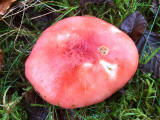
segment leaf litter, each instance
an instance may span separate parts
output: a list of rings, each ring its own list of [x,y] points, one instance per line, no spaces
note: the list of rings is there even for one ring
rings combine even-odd
[[[90,4],[96,4],[100,5],[101,4],[106,3],[106,5],[110,6],[114,6],[114,4],[112,0],[80,0],[80,4],[81,10],[82,11],[85,9],[87,9],[87,5]]]
[[[1,48],[0,50],[0,70],[1,72],[1,67],[3,63],[4,59],[4,58]]]
[[[134,41],[138,41],[142,36],[144,32],[145,31],[147,26],[147,22],[143,16],[139,11],[136,11],[136,12],[130,15],[122,22],[121,27],[120,25],[121,30],[125,31]]]
[[[30,90],[27,94],[26,92],[25,99],[25,107],[29,118],[27,119],[30,120],[44,120],[46,119],[49,112],[48,108],[46,106],[47,103],[45,101],[44,102],[40,96],[39,98],[39,96],[34,90]]]
[[[159,34],[152,32],[150,35],[149,39],[147,43],[147,47],[148,46],[145,50],[146,51],[142,54],[143,56],[142,63],[140,63],[139,68],[143,71],[147,73],[152,73],[152,76],[155,78],[160,78],[160,34]],[[138,48],[140,53],[142,52],[142,48],[144,45],[147,37],[149,33],[149,31],[145,31],[144,34],[141,39],[137,44],[137,48]]]
[[[106,4],[111,5],[113,5],[114,4],[112,0],[80,0],[80,5],[83,7],[85,7],[85,5],[90,3],[94,4],[95,3],[100,4],[106,2]]]
[[[157,13],[159,5],[160,5],[160,0],[153,0],[152,3],[152,9],[155,15]],[[157,14],[160,15],[160,12]]]
[[[47,102],[44,101],[37,93],[37,92],[32,89],[33,90],[31,90],[25,94],[25,108],[29,117],[28,120],[46,120],[48,116],[49,112],[49,109],[47,105]],[[70,120],[76,120],[80,119],[74,116],[75,114],[73,110],[71,109],[67,110],[67,111],[64,109],[59,108],[55,106],[53,106],[53,110],[51,111],[53,111],[52,115],[54,116],[52,116],[55,120],[59,119],[57,120],[68,120],[68,117],[66,116],[70,116]]]
[[[17,0],[0,0],[0,15],[4,15],[7,10],[9,9],[12,4],[13,3]]]
[[[121,24],[120,29],[127,33],[134,41],[138,49],[139,53],[139,54],[143,55],[143,58],[141,62],[140,60],[139,66],[140,70],[147,73],[152,73],[152,76],[155,78],[160,78],[160,34],[159,34],[152,32],[151,33],[147,42],[147,46],[144,53],[141,52],[143,52],[143,48],[145,44],[147,37],[149,33],[150,32],[146,29],[147,27],[147,23],[145,19],[142,14],[138,11],[135,12],[127,17]]]

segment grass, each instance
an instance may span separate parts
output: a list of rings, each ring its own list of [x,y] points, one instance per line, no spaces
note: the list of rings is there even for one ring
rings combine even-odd
[[[24,95],[31,87],[31,86],[26,79],[24,73],[24,63],[30,52],[34,44],[44,29],[58,21],[66,17],[72,16],[89,14],[100,18],[119,27],[122,21],[130,14],[138,10],[143,14],[148,22],[148,29],[151,29],[152,31],[160,33],[160,17],[157,17],[155,21],[153,22],[155,16],[151,8],[151,0],[146,1],[144,0],[113,0],[116,7],[107,6],[104,4],[96,5],[98,4],[87,4],[87,9],[83,10],[83,14],[80,10],[79,0],[73,0],[70,2],[67,0],[42,0],[38,2],[37,0],[31,0],[27,2],[20,0],[20,4],[14,4],[15,7],[5,15],[1,17],[0,26],[0,46],[2,47],[5,57],[5,61],[3,66],[3,70],[0,74],[0,120],[27,120],[28,117],[25,109],[24,100]],[[137,70],[136,74],[128,84],[123,88],[122,92],[118,92],[116,93],[108,99],[98,104],[83,108],[79,109],[71,110],[65,110],[64,115],[67,120],[72,120],[72,117],[75,117],[75,119],[86,120],[160,120],[160,79],[154,79],[151,77],[151,73],[146,74],[141,72]],[[54,117],[58,120],[58,111],[61,110],[59,107],[53,106],[48,104],[49,112],[47,120],[53,120],[52,113],[54,110]],[[71,117],[70,113],[74,113]],[[150,56],[149,59],[154,56]],[[153,23],[154,25],[152,28]]]

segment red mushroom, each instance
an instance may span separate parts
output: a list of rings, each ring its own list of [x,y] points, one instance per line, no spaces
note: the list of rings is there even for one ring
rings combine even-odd
[[[89,16],[78,16],[74,17],[70,17],[60,21],[54,25],[46,29],[36,43],[31,53],[26,62],[25,67],[25,73],[27,78],[33,86],[36,91],[40,94],[42,98],[51,104],[60,106],[64,108],[75,108],[82,107],[94,104],[102,101],[110,96],[125,85],[129,81],[136,71],[138,63],[138,52],[136,47],[134,43],[130,37],[120,30],[114,26],[102,20],[95,17]]]

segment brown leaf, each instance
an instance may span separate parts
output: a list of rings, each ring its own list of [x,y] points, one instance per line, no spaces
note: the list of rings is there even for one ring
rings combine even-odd
[[[82,8],[86,8],[86,5],[90,3],[95,3],[100,4],[106,2],[106,4],[113,6],[114,4],[112,0],[80,0],[80,5]]]
[[[135,41],[139,40],[143,34],[146,29],[147,25],[147,23],[145,19],[139,11],[136,11],[136,12],[128,16],[122,23],[120,27],[120,29],[124,31]]]
[[[3,63],[4,59],[4,58],[1,48],[0,50],[0,70],[1,72],[1,67]]]
[[[120,27],[120,28],[128,34],[134,41],[135,42],[139,52],[139,54],[143,56],[140,64],[139,65],[140,70],[147,73],[152,73],[152,76],[155,78],[160,78],[160,34],[159,34],[152,32],[151,33],[148,40],[146,41],[148,34],[149,36],[149,31],[146,30],[147,24],[146,20],[144,18],[141,13],[137,11],[137,12],[134,13],[128,16],[122,23]],[[144,49],[145,42],[147,47]],[[149,56],[145,57],[146,53]],[[144,50],[146,51],[143,51]],[[143,52],[145,53],[142,53]]]
[[[13,2],[17,1],[15,0],[0,0],[0,15],[6,14],[4,13],[8,10],[6,9],[10,9],[9,8]]]
[[[59,108],[55,107],[54,108],[53,116],[54,120],[68,120],[68,118],[71,120],[80,120],[79,117],[75,116],[76,113],[71,109],[65,109],[67,110],[63,109],[62,109],[58,107]]]
[[[147,57],[143,60],[143,64],[140,64],[139,67],[141,70],[147,73],[152,73],[152,76],[155,78],[160,78],[160,34],[159,34],[152,32],[149,37],[145,51],[148,55],[148,57]],[[141,38],[142,39],[138,41],[137,46],[137,47],[139,51],[139,53],[141,53],[145,43],[147,37],[149,33],[149,31],[145,31],[144,34],[145,35]],[[155,55],[153,54],[155,50],[159,50],[156,52],[155,51]],[[153,55],[151,58],[152,53]],[[143,56],[145,55],[143,54],[142,54]]]
[[[155,14],[157,13],[159,5],[160,5],[160,0],[153,0],[152,5],[152,9]],[[159,13],[158,15],[160,15],[160,10]]]
[[[35,104],[46,105],[46,102],[41,99],[41,97],[39,97],[37,93],[33,90],[29,91],[25,96],[25,106],[28,116],[28,120],[45,120],[48,114],[49,110],[48,111],[47,107],[39,106],[32,106],[32,104]]]

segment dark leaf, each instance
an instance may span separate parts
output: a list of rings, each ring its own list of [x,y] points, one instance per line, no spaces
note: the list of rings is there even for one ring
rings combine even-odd
[[[126,94],[125,88],[121,88],[118,92],[124,95]]]
[[[65,109],[67,110],[63,109],[54,107],[53,119],[54,118],[56,120],[68,120],[68,118],[71,120],[80,120],[78,119],[80,118],[76,117],[75,116],[76,113],[71,109]]]
[[[8,10],[6,9],[10,9],[9,8],[13,2],[17,1],[15,0],[0,0],[0,15],[2,15]]]
[[[150,35],[149,39],[147,41],[146,49],[145,47],[145,51],[142,55],[142,51],[146,41],[147,37],[149,33],[146,29],[147,25],[147,23],[145,19],[140,12],[136,12],[130,15],[122,22],[121,27],[120,25],[121,30],[125,31],[134,41],[135,42],[139,52],[139,54],[143,56],[142,60],[140,61],[139,68],[144,72],[148,73],[152,73],[152,76],[155,78],[160,78],[160,43],[160,35],[152,32]]]
[[[134,41],[138,41],[142,36],[145,30],[146,30],[147,24],[146,20],[145,19],[139,11],[136,11],[136,12],[128,16],[122,23],[120,27],[120,29],[126,32]]]
[[[1,72],[1,67],[3,63],[4,58],[3,55],[1,48],[0,50],[0,70]]]
[[[155,14],[157,13],[159,5],[160,5],[160,0],[153,0],[152,5],[152,9]],[[158,15],[160,15],[160,10],[159,13]]]
[[[140,64],[139,67],[141,70],[147,73],[152,73],[152,76],[155,78],[160,78],[160,34],[157,34],[152,32],[150,35],[149,40],[148,38],[147,46],[144,53],[142,54],[143,56],[142,61],[143,60],[143,64]],[[147,37],[149,33],[149,31],[145,31],[143,37],[138,41],[137,46],[139,53],[141,54],[143,48]],[[143,58],[144,58],[144,61],[143,59]]]
[[[30,120],[46,120],[46,118],[48,114],[49,110],[48,111],[47,107],[43,107],[46,105],[46,102],[43,101],[34,90],[32,90],[28,92],[25,96],[25,107],[29,118],[27,119]],[[45,105],[43,106],[32,106],[32,104]]]
[[[43,31],[53,23],[53,19],[54,20],[61,14],[59,13],[53,12],[48,10],[47,8],[40,11],[34,12],[33,13],[34,9],[35,8],[30,8],[25,11],[25,12],[27,16],[31,18],[29,23],[22,24],[31,31],[36,28],[37,29],[40,31]],[[20,14],[17,19],[18,19],[15,24],[17,25],[21,19],[22,14]],[[34,24],[34,28],[30,26],[32,25],[29,24]],[[47,13],[49,14],[46,14]]]
[[[80,5],[82,8],[86,8],[86,5],[90,3],[95,3],[100,4],[106,2],[107,5],[109,5],[113,6],[114,4],[112,0],[80,0]]]

